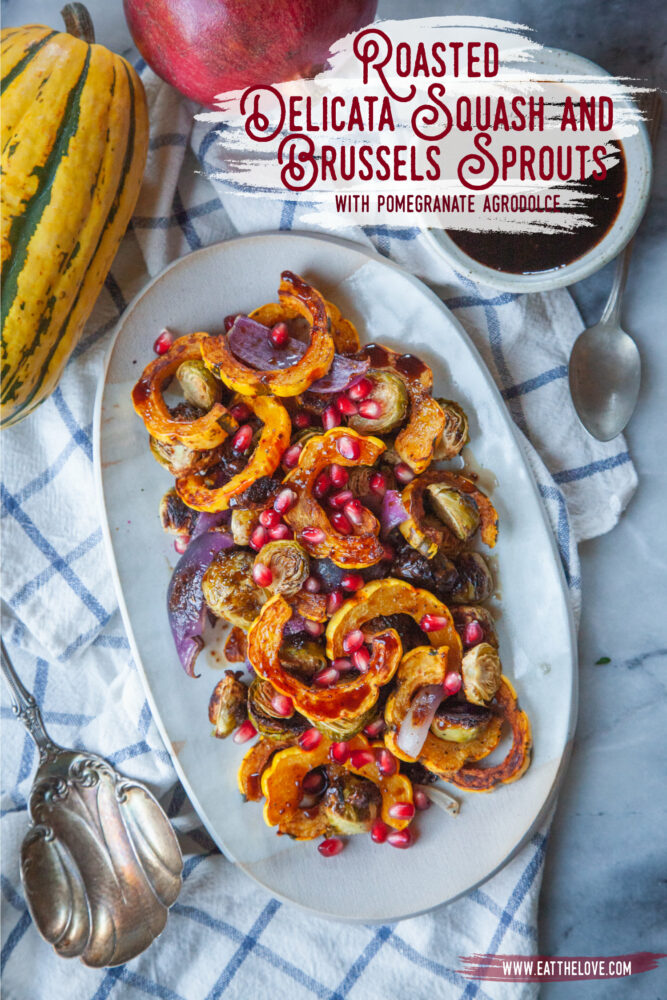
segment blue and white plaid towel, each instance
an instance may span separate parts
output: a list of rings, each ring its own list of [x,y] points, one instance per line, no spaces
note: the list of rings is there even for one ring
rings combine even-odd
[[[96,751],[154,788],[178,829],[186,861],[184,887],[160,942],[124,967],[98,972],[58,958],[33,928],[20,888],[18,850],[28,822],[26,799],[37,760],[31,741],[16,724],[3,725],[2,838],[3,948],[4,996],[9,1000],[103,1000],[109,996],[129,1000],[152,996],[170,1000],[269,997],[273,1000],[385,1000],[389,998],[526,998],[534,996],[535,986],[469,982],[457,973],[460,956],[477,952],[534,953],[537,941],[536,912],[546,841],[546,825],[509,865],[481,888],[439,911],[387,927],[346,926],[320,920],[274,900],[220,856],[185,797],[155,726],[122,628],[102,543],[92,472],[92,416],[96,384],[116,320],[143,284],[177,256],[241,232],[299,227],[299,202],[261,202],[218,189],[205,177],[216,157],[215,132],[193,122],[194,107],[144,69],[153,129],[146,178],[135,216],[83,338],[56,392],[30,419],[3,433],[2,526],[3,543],[2,594],[6,641],[19,673],[40,702],[48,728],[58,742]],[[566,360],[582,322],[567,292],[520,297],[474,286],[435,257],[418,232],[379,227],[353,231],[349,236],[390,256],[431,284],[466,327],[498,383],[520,430],[556,532],[575,610],[580,606],[577,542],[612,529],[637,484],[623,438],[601,445],[586,435],[575,418],[567,389]],[[3,691],[3,721],[12,716]]]

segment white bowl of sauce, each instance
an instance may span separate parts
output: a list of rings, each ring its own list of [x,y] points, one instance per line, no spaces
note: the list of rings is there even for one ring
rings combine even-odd
[[[511,292],[544,291],[566,286],[588,277],[616,257],[633,236],[644,214],[650,193],[652,170],[651,144],[644,122],[638,122],[638,130],[632,135],[614,142],[620,156],[603,181],[588,180],[578,187],[596,196],[586,203],[585,211],[593,221],[593,226],[557,233],[523,233],[430,229],[424,230],[432,246],[460,273],[477,282]],[[575,54],[556,49],[543,49],[538,69],[546,73],[601,77],[610,75],[594,63]]]

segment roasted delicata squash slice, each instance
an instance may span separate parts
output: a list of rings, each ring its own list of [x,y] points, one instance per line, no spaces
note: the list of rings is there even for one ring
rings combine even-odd
[[[228,430],[221,425],[220,419],[228,413],[220,402],[215,402],[206,413],[194,420],[179,420],[172,415],[163,397],[163,391],[185,361],[200,360],[202,344],[211,338],[204,332],[196,332],[177,339],[165,354],[158,357],[147,366],[132,391],[133,405],[152,437],[167,444],[175,442],[195,450],[204,450],[214,448],[221,444],[227,436]],[[227,415],[228,427],[237,426]]]
[[[285,484],[297,493],[297,501],[285,515],[286,521],[311,557],[320,559],[329,558],[338,566],[344,568],[360,568],[373,565],[383,559],[384,547],[379,538],[380,524],[373,514],[365,507],[361,522],[353,527],[353,534],[343,535],[333,527],[327,514],[313,494],[314,485],[322,469],[334,463],[344,466],[372,466],[386,449],[384,443],[376,438],[363,436],[348,428],[339,427],[309,439],[300,453],[298,465],[285,477]],[[356,458],[348,457],[341,451],[349,442],[358,453]]]
[[[262,775],[261,788],[266,800],[263,817],[268,826],[278,826],[279,833],[287,834],[299,840],[312,839],[332,829],[341,833],[341,823],[353,821],[351,816],[344,816],[340,809],[336,809],[325,793],[320,802],[305,809],[300,806],[304,795],[302,785],[307,774],[319,768],[331,768],[332,783],[340,778],[341,771],[347,771],[373,783],[381,793],[381,818],[395,829],[403,829],[410,821],[391,817],[390,808],[398,802],[412,802],[412,787],[406,776],[397,773],[387,777],[382,775],[374,761],[356,769],[349,760],[343,765],[334,764],[330,754],[331,743],[324,738],[315,749],[307,751],[296,745],[276,753]],[[362,736],[353,736],[349,742],[351,752],[372,749],[368,740]],[[345,832],[358,832],[348,827]]]
[[[334,341],[329,331],[329,322],[325,302],[320,293],[301,278],[288,270],[281,273],[279,292],[280,303],[299,312],[306,312],[311,324],[309,347],[294,365],[266,371],[259,371],[240,361],[232,352],[226,335],[212,337],[202,344],[201,355],[207,367],[230,388],[247,396],[255,396],[269,392],[281,397],[296,396],[306,391],[310,385],[326,374],[332,364],[335,353]]]
[[[348,678],[326,689],[312,687],[283,668],[280,658],[283,631],[292,614],[292,608],[279,594],[267,601],[248,633],[248,659],[259,676],[269,681],[281,693],[291,698],[297,710],[316,725],[320,722],[325,724],[342,720],[354,720],[376,704],[381,687],[392,679],[400,661],[402,649],[397,633],[391,628],[373,637],[370,663],[367,671]]]
[[[407,653],[402,659],[396,677],[396,684],[386,703],[384,716],[386,725],[384,736],[385,746],[400,760],[411,762],[418,758],[405,752],[399,744],[401,728],[409,713],[420,690],[434,686],[442,687],[448,668],[449,650],[447,646],[438,647],[420,646]]]
[[[381,345],[372,344],[363,347],[357,356],[370,361],[371,371],[389,371],[394,373],[404,382],[409,398],[409,413],[407,422],[395,439],[394,448],[400,459],[409,465],[416,474],[422,473],[432,461],[435,447],[440,440],[445,426],[445,415],[437,402],[431,395],[433,380],[431,369],[418,358],[412,355],[402,355]]]
[[[467,742],[458,742],[443,739],[429,731],[418,760],[431,772],[448,781],[452,780],[452,776],[468,762],[474,762],[490,754],[497,746],[501,739],[503,720],[502,714],[494,712],[486,726],[477,737]]]
[[[324,301],[328,322],[328,330],[333,339],[336,352],[340,354],[347,354],[357,352],[360,347],[360,340],[355,326],[348,320],[344,318],[337,306],[325,299]],[[268,303],[254,310],[249,314],[249,318],[254,320],[269,328],[280,322],[288,322],[299,317],[305,318],[309,325],[312,321],[310,314],[306,310],[301,302],[296,303],[285,300],[278,303]]]
[[[437,737],[444,740],[457,743],[468,743],[481,736],[490,722],[493,714],[491,709],[467,702],[450,699],[443,703],[436,712],[430,728],[431,732]]]
[[[244,756],[237,775],[237,782],[240,793],[248,801],[260,801],[263,797],[261,787],[261,778],[264,771],[268,766],[273,756],[279,751],[294,745],[297,737],[286,739],[261,738],[257,743],[253,744]]]
[[[401,499],[409,517],[398,526],[406,541],[428,558],[433,558],[439,550],[452,554],[457,553],[471,539],[478,529],[483,542],[490,547],[496,546],[498,515],[492,503],[473,481],[456,473],[444,470],[427,472],[413,480],[402,490]],[[425,494],[434,514],[427,514],[425,508]]]
[[[206,485],[206,474],[196,474],[182,477],[177,480],[176,487],[179,496],[187,506],[200,511],[216,512],[228,509],[235,499],[260,478],[272,475],[280,464],[281,458],[289,443],[291,432],[291,422],[285,406],[270,396],[244,397],[244,401],[263,425],[258,442],[245,468],[222,486],[216,487]]]
[[[494,698],[499,718],[508,722],[512,731],[512,744],[504,760],[499,764],[486,767],[472,765],[470,757],[459,770],[452,774],[446,779],[464,790],[482,792],[491,791],[500,784],[506,784],[518,780],[530,764],[532,739],[530,723],[526,714],[518,706],[516,692],[508,679],[504,675]]]
[[[447,646],[449,651],[448,670],[459,671],[461,662],[462,645],[449,611],[446,606],[427,590],[417,588],[404,581],[392,577],[368,583],[360,589],[331,617],[326,630],[327,655],[331,660],[345,655],[343,643],[346,635],[350,632],[362,628],[364,624],[379,616],[401,613],[410,615],[419,624],[425,615],[437,616],[443,620],[443,627],[427,633],[429,642],[436,647]]]

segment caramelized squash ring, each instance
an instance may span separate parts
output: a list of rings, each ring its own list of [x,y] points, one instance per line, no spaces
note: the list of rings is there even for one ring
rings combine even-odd
[[[333,361],[335,352],[334,342],[328,329],[329,323],[325,303],[320,293],[301,278],[288,270],[281,273],[279,296],[282,304],[308,316],[311,322],[310,344],[297,363],[282,369],[259,371],[239,361],[230,349],[226,335],[212,337],[202,344],[201,355],[207,367],[229,387],[247,396],[255,396],[269,392],[282,397],[296,396],[304,392],[328,371]]]
[[[378,701],[380,687],[391,680],[400,662],[402,647],[397,633],[390,628],[373,638],[371,659],[368,670],[326,689],[311,688],[285,670],[280,662],[279,653],[284,628],[292,613],[292,609],[280,595],[274,595],[264,606],[248,632],[248,659],[259,676],[271,682],[279,692],[291,698],[297,710],[315,724],[344,719],[353,719],[365,712]]]
[[[378,616],[399,613],[410,614],[418,624],[425,614],[441,615],[447,622],[444,628],[426,634],[432,646],[445,646],[449,648],[448,670],[459,671],[462,657],[462,645],[448,608],[429,591],[417,588],[404,581],[389,577],[368,583],[354,594],[331,618],[326,629],[326,651],[329,658],[334,659],[345,655],[343,644],[346,634],[362,627],[365,623]]]
[[[246,801],[258,801],[262,800],[261,783],[261,777],[274,754],[288,747],[293,746],[297,739],[297,735],[292,740],[279,740],[262,737],[257,743],[253,744],[243,757],[237,776],[237,782],[240,793],[244,796]]]
[[[504,760],[498,765],[487,767],[474,767],[467,763],[459,770],[449,776],[447,780],[466,791],[485,792],[492,791],[499,784],[506,784],[517,781],[524,773],[530,764],[532,739],[530,722],[525,712],[518,707],[516,692],[508,679],[504,675],[494,700],[500,711],[500,718],[506,720],[512,728],[512,744]]]
[[[371,512],[365,508],[361,524],[354,528],[354,533],[347,536],[335,531],[325,511],[313,495],[314,483],[323,469],[333,463],[345,466],[373,466],[385,449],[385,445],[380,439],[361,435],[349,428],[339,427],[309,439],[300,453],[298,466],[286,476],[285,481],[297,494],[297,502],[283,517],[310,556],[318,559],[329,558],[340,567],[349,569],[367,567],[380,561],[384,555],[384,548],[379,539],[380,524]],[[345,437],[354,439],[359,442],[360,456],[357,460],[345,458],[338,449],[338,441]],[[302,537],[305,528],[320,528],[325,534],[324,540],[316,543]]]
[[[176,490],[180,498],[187,506],[200,511],[214,512],[228,509],[233,499],[242,493],[258,479],[272,474],[279,466],[281,458],[289,443],[291,432],[291,422],[285,407],[277,400],[269,396],[257,396],[242,399],[264,424],[257,445],[246,467],[221,487],[211,489],[205,485],[206,473],[180,477],[176,482]]]
[[[333,339],[336,352],[340,354],[353,353],[360,349],[360,341],[356,328],[351,322],[344,318],[336,305],[324,299],[328,322],[328,329]],[[310,316],[306,311],[301,303],[295,304],[285,302],[278,303],[268,303],[255,309],[249,314],[250,318],[270,328],[281,322],[286,322],[298,316],[303,316],[310,321]]]
[[[132,391],[133,406],[153,438],[161,442],[182,444],[194,450],[208,450],[219,446],[229,434],[217,421],[228,412],[222,404],[216,402],[207,413],[192,421],[173,419],[163,397],[163,391],[184,361],[199,360],[201,353],[201,345],[210,339],[206,332],[196,332],[177,339],[165,354],[159,356],[147,365]]]

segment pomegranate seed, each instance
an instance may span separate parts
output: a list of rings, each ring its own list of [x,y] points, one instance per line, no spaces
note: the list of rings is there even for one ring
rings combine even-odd
[[[240,453],[246,452],[252,442],[253,432],[252,427],[248,424],[243,424],[235,434],[232,440],[232,448],[235,452]]]
[[[344,764],[348,760],[350,753],[349,743],[345,741],[341,741],[332,744],[330,748],[330,755],[333,760],[340,764]]]
[[[322,529],[315,527],[310,527],[302,530],[301,535],[302,539],[307,543],[315,545],[320,543],[325,539],[325,534]]]
[[[410,802],[396,802],[388,809],[389,816],[395,819],[402,820],[410,820],[414,817],[415,811],[414,805]]]
[[[286,525],[281,523],[269,529],[269,535],[270,539],[275,541],[292,539],[294,535],[293,531]]]
[[[174,542],[174,547],[176,552],[182,555],[186,550],[190,541],[190,535],[180,535]]]
[[[358,591],[364,584],[364,579],[359,573],[345,573],[341,579],[341,585],[345,590],[352,591]]]
[[[409,848],[413,842],[413,835],[409,829],[405,829],[401,830],[393,830],[387,837],[387,842],[394,847],[404,849]]]
[[[344,673],[349,671],[354,668],[352,662],[349,658],[342,657],[332,660],[332,666],[340,673]]]
[[[383,749],[378,752],[376,761],[378,770],[383,776],[388,777],[396,773],[398,765],[396,759],[388,749]]]
[[[341,511],[336,511],[330,515],[330,521],[333,527],[340,533],[346,536],[352,534],[352,526],[345,515]]]
[[[324,625],[321,623],[309,620],[304,620],[304,630],[310,635],[314,637],[319,637],[324,631]]]
[[[345,504],[343,509],[346,516],[353,525],[358,526],[362,524],[364,515],[364,507],[358,499],[353,499]]]
[[[286,468],[290,469],[295,467],[298,463],[301,451],[303,447],[301,443],[296,443],[287,448],[282,457],[282,461]]]
[[[383,546],[383,553],[382,560],[393,560],[395,556],[395,550],[390,544],[386,543]]]
[[[237,744],[241,744],[246,742],[253,738],[256,735],[257,731],[252,723],[247,719],[236,731],[233,736],[233,742]]]
[[[443,685],[446,692],[450,695],[455,695],[460,691],[462,684],[462,679],[460,674],[453,671],[446,673]]]
[[[252,412],[246,404],[242,403],[238,403],[230,408],[229,412],[232,417],[240,423],[243,423],[248,420]]]
[[[432,632],[440,630],[447,627],[449,619],[443,615],[429,614],[425,614],[421,619],[419,624],[422,630],[426,632]]]
[[[251,534],[249,544],[255,551],[259,551],[269,540],[269,534],[267,530],[264,526],[261,525],[255,528]]]
[[[273,579],[273,574],[269,566],[262,563],[256,563],[253,567],[252,574],[254,580],[257,585],[261,587],[268,587],[271,583]]]
[[[428,795],[421,789],[415,789],[413,793],[414,803],[417,810],[423,811],[429,808],[431,804],[431,801]]]
[[[313,494],[316,498],[321,499],[327,494],[331,487],[331,478],[326,472],[322,472],[317,478],[313,487]]]
[[[311,415],[306,411],[300,411],[292,418],[292,422],[296,427],[301,429],[309,427],[311,424]]]
[[[348,389],[347,394],[349,398],[357,402],[366,398],[373,388],[373,383],[367,378],[363,377]]]
[[[158,355],[163,355],[169,350],[173,343],[174,336],[171,330],[164,328],[155,341],[153,347],[154,352]]]
[[[384,720],[381,718],[365,726],[363,731],[369,738],[374,739],[382,732],[385,726]]]
[[[464,641],[466,645],[470,646],[481,642],[484,637],[484,632],[480,623],[476,620],[466,625],[464,632]]]
[[[375,843],[380,844],[386,841],[390,828],[382,819],[376,819],[371,826],[370,834],[371,838]]]
[[[317,686],[328,687],[336,683],[339,679],[339,673],[333,666],[321,670],[313,676],[313,681]]]
[[[352,653],[356,651],[364,645],[365,639],[363,632],[359,629],[348,632],[343,641],[343,649],[348,653]]]
[[[335,856],[341,852],[345,845],[343,840],[338,837],[331,837],[321,842],[318,846],[319,853],[324,857],[331,857]]]
[[[368,670],[370,662],[370,654],[367,648],[364,646],[352,653],[352,661],[354,666],[359,672],[364,673]]]
[[[372,491],[376,493],[383,493],[386,488],[386,477],[380,472],[376,472],[371,476],[369,484]]]
[[[325,409],[322,415],[322,422],[325,430],[330,430],[340,425],[341,421],[341,417],[337,408],[332,404]]]
[[[394,468],[394,474],[398,482],[402,484],[406,484],[414,479],[414,474],[407,464],[403,463],[398,463]]]
[[[377,400],[366,400],[359,404],[359,413],[363,418],[370,419],[375,419],[379,417],[382,412],[382,406]]]
[[[358,411],[356,404],[352,400],[345,396],[339,396],[336,400],[336,407],[343,416],[348,416],[356,414]]]
[[[279,492],[274,500],[273,507],[276,512],[281,515],[285,514],[293,505],[297,498],[296,493],[287,487]]]
[[[289,339],[289,335],[287,325],[283,322],[279,322],[274,326],[270,332],[269,337],[273,345],[278,348],[284,347],[287,343]]]
[[[302,792],[312,795],[317,795],[324,789],[326,782],[324,774],[320,771],[310,771],[303,779],[301,783],[301,788]]]
[[[318,729],[313,726],[302,733],[298,740],[299,744],[304,751],[309,751],[315,749],[320,743],[322,739],[322,735]]]
[[[271,699],[270,703],[272,708],[277,715],[281,717],[288,717],[292,715],[294,710],[293,700],[287,696],[280,694],[276,694]]]
[[[358,439],[346,435],[339,438],[337,442],[337,449],[343,457],[351,461],[356,461],[360,458],[361,448],[360,443]]]
[[[351,490],[345,489],[329,497],[328,500],[329,505],[335,508],[341,508],[354,499],[354,496]]]
[[[342,488],[347,484],[349,476],[347,470],[342,466],[334,462],[329,468],[329,473],[332,485],[337,488]]]
[[[260,512],[259,519],[261,525],[268,529],[275,527],[281,522],[280,514],[273,509],[267,509]]]
[[[223,323],[225,332],[229,332],[236,320],[240,314],[231,314],[224,317]]]
[[[360,769],[370,764],[374,763],[375,757],[373,750],[353,750],[350,755],[350,764],[355,769]]]
[[[321,586],[321,582],[318,577],[312,575],[307,577],[303,584],[303,588],[309,593],[315,594],[320,592]]]
[[[344,599],[342,592],[337,590],[329,594],[327,598],[326,613],[330,617],[342,606]]]

